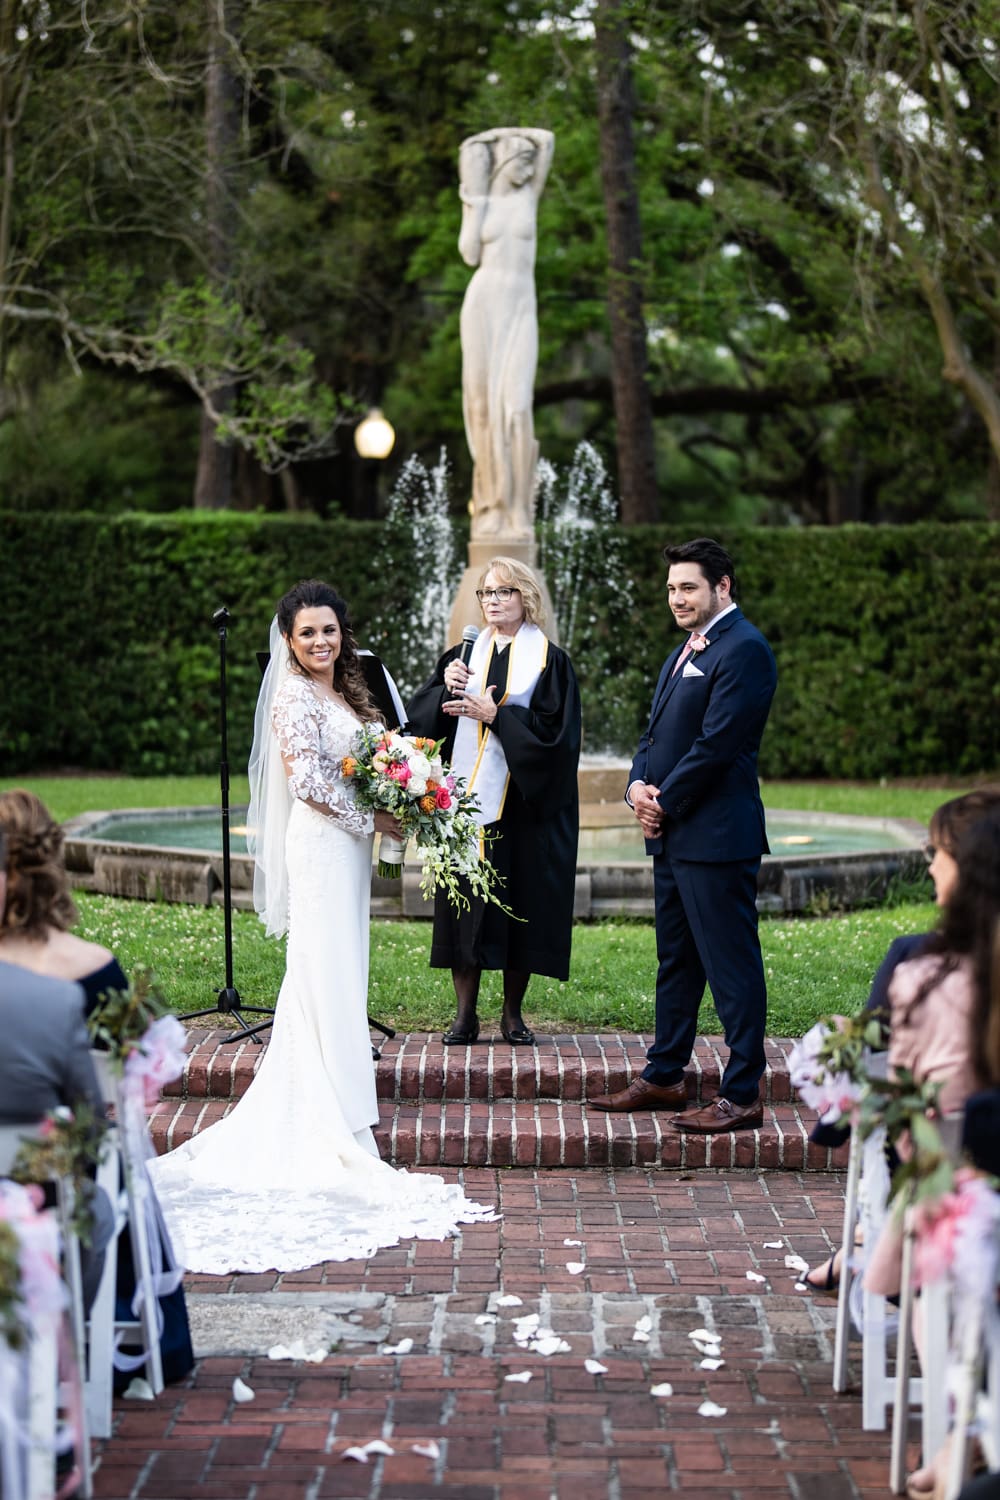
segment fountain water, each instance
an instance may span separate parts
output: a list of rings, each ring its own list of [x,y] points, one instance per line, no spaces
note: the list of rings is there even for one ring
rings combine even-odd
[[[635,672],[627,657],[627,625],[633,618],[635,600],[631,577],[628,573],[616,502],[602,457],[589,442],[577,446],[569,472],[563,478],[545,459],[538,463],[538,507],[541,523],[540,566],[549,583],[560,628],[560,642],[572,655],[583,695],[585,732],[600,734],[600,741],[587,744],[591,753],[632,751],[638,731],[631,705],[643,695],[629,691]]]
[[[456,554],[452,521],[448,512],[448,463],[443,447],[437,465],[429,470],[415,455],[406,460],[390,498],[386,520],[382,568],[393,586],[387,591],[393,606],[375,620],[373,647],[391,669],[405,700],[426,679],[446,644],[448,612],[462,569]]]

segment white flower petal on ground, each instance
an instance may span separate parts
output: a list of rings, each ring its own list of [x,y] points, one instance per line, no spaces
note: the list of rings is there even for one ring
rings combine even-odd
[[[505,1378],[505,1382],[527,1384],[532,1378],[532,1371],[522,1371],[508,1374]]]
[[[810,1288],[806,1282],[799,1281],[794,1283],[793,1290],[800,1292],[806,1292],[810,1290]]]
[[[710,1357],[717,1357],[721,1352],[721,1339],[715,1339],[711,1341],[705,1340],[694,1340],[695,1347],[700,1354]]]
[[[277,1344],[268,1350],[268,1358],[275,1360],[289,1359],[318,1363],[327,1357],[328,1350],[322,1348],[311,1351],[307,1350],[304,1341],[296,1338],[290,1345]]]
[[[689,1332],[688,1338],[696,1342],[701,1341],[711,1343],[717,1343],[721,1342],[721,1336],[703,1327]]]
[[[786,1268],[797,1271],[804,1272],[808,1270],[809,1266],[808,1262],[798,1255],[790,1254],[784,1257],[784,1264]]]
[[[726,1363],[722,1358],[714,1357],[707,1357],[700,1360],[699,1368],[711,1371],[716,1371]]]
[[[673,1396],[673,1386],[668,1382],[664,1382],[650,1387],[650,1395],[664,1398]]]
[[[767,1242],[763,1242],[763,1248],[770,1249],[781,1249],[784,1247],[784,1243],[781,1239],[777,1241]]]
[[[505,1294],[497,1297],[496,1304],[499,1307],[507,1307],[524,1305],[522,1299],[514,1294]]]
[[[255,1400],[255,1392],[241,1378],[237,1377],[233,1380],[232,1389],[232,1394],[235,1401],[239,1403],[246,1403]]]
[[[580,1275],[585,1269],[585,1263],[579,1262],[566,1262],[566,1271],[571,1275]]]
[[[566,1247],[572,1247],[581,1246],[585,1243],[579,1239],[571,1238],[564,1238],[563,1245]]]
[[[380,1351],[382,1354],[395,1355],[397,1354],[402,1355],[408,1354],[412,1349],[415,1341],[411,1338],[404,1338],[395,1346],[387,1345],[383,1345]]]
[[[644,1343],[650,1342],[650,1335],[647,1331],[637,1328],[633,1333],[632,1337],[633,1341]]]
[[[438,1459],[440,1455],[440,1448],[436,1441],[431,1440],[426,1443],[417,1443],[411,1445],[411,1451],[419,1455],[434,1460]]]
[[[572,1352],[570,1344],[556,1335],[534,1339],[529,1346],[530,1350],[544,1356],[549,1356],[556,1353]]]
[[[538,1314],[531,1314],[514,1319],[513,1335],[514,1341],[522,1345],[526,1343],[540,1332],[539,1327],[540,1319]]]
[[[756,1283],[762,1283],[766,1282],[767,1278],[766,1276],[748,1269],[746,1273],[746,1279]]]
[[[703,1417],[710,1418],[718,1418],[727,1415],[727,1408],[718,1405],[711,1401],[705,1401],[698,1407],[698,1414]]]
[[[130,1382],[123,1394],[126,1399],[132,1399],[150,1401],[155,1399],[154,1393],[149,1383],[141,1377],[135,1377]]]
[[[475,1324],[480,1326],[485,1325],[492,1325],[496,1323],[497,1319],[495,1315],[486,1313],[476,1316],[475,1320]]]
[[[373,1440],[363,1445],[348,1447],[341,1456],[343,1460],[350,1459],[362,1463],[368,1463],[369,1457],[373,1454],[388,1456],[394,1456],[394,1450],[382,1440]]]
[[[595,1375],[607,1373],[608,1368],[595,1359],[589,1358],[584,1361],[584,1366],[585,1370],[588,1374]]]
[[[651,1316],[645,1315],[636,1321],[635,1326],[636,1331],[650,1332],[653,1326],[653,1322]]]

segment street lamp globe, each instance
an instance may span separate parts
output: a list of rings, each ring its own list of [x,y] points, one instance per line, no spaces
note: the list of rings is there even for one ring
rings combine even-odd
[[[371,408],[365,417],[355,430],[354,439],[356,449],[361,458],[380,460],[387,458],[393,449],[395,438],[395,430],[379,408]]]

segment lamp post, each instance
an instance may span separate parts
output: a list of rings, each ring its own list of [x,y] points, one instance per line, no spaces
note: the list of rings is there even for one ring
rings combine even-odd
[[[372,407],[354,431],[355,449],[361,460],[358,487],[359,514],[370,517],[377,515],[379,506],[379,465],[392,451],[395,440],[395,432],[379,407]]]
[[[372,407],[355,431],[354,438],[356,450],[363,459],[372,460],[383,460],[388,457],[394,447],[395,435],[393,427],[384,416],[380,408]]]

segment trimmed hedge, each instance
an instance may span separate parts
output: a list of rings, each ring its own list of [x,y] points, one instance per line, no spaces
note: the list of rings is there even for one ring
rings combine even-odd
[[[68,766],[139,773],[212,771],[218,763],[218,637],[211,615],[224,602],[232,612],[228,649],[230,761],[235,769],[247,759],[259,675],[254,652],[264,648],[275,599],[300,576],[327,576],[348,596],[361,643],[380,650],[374,620],[412,609],[406,576],[389,578],[381,524],[206,513],[113,516],[0,513],[0,581],[9,641],[0,702],[0,772],[7,774]],[[762,752],[765,776],[874,777],[994,771],[1000,762],[1000,525],[982,523],[901,527],[729,531],[720,537],[736,557],[740,603],[773,644],[779,667],[779,686]],[[614,682],[616,748],[628,750],[641,725],[663,656],[677,640],[663,593],[663,526],[624,531],[623,550],[639,605],[634,621],[617,616],[614,592],[600,572],[586,590],[574,656],[583,686],[588,749],[603,749],[608,736],[608,686]]]

